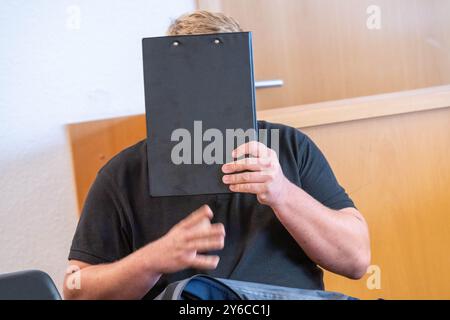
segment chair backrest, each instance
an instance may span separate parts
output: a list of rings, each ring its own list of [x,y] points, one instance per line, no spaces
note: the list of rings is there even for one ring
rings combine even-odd
[[[0,275],[0,300],[61,300],[61,297],[54,283],[48,274],[44,272],[35,270],[28,271],[24,271]]]

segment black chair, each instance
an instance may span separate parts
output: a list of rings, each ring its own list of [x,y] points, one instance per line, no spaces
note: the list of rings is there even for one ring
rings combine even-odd
[[[54,283],[48,274],[44,272],[35,270],[28,271],[24,271],[0,275],[0,300],[61,300],[61,297]]]

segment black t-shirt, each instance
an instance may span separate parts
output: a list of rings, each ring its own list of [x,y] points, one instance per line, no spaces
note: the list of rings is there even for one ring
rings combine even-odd
[[[170,283],[201,273],[217,277],[306,289],[323,289],[322,270],[310,260],[276,217],[270,207],[259,204],[255,196],[248,194],[230,194],[175,197],[150,197],[149,192],[146,140],[144,140],[118,154],[101,169],[88,194],[70,251],[69,258],[92,264],[108,263],[117,261],[167,233],[176,224],[204,204],[208,204],[214,213],[213,223],[222,222],[226,228],[225,248],[217,253],[221,258],[217,269],[212,271],[188,270],[163,276],[144,298],[153,298]],[[279,158],[284,174],[288,179],[327,207],[337,210],[354,206],[352,201],[337,181],[329,165],[321,152],[309,138],[296,129],[290,127],[259,121],[259,129],[279,129]]]

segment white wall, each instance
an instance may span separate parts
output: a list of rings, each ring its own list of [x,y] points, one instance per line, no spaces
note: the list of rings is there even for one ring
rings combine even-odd
[[[144,101],[141,50],[141,38],[148,36],[163,35],[171,20],[184,12],[194,10],[194,0],[123,0],[119,1],[107,0],[64,1],[60,0],[0,0],[0,273],[11,272],[24,269],[40,269],[48,272],[61,288],[70,243],[76,224],[76,203],[69,147],[64,126],[68,123],[144,112]]]

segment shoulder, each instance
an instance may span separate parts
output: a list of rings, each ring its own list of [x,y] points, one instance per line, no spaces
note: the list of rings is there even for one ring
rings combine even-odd
[[[139,177],[143,177],[147,171],[147,145],[146,140],[143,140],[125,149],[116,155],[105,164],[99,171],[99,175],[107,176],[114,184],[119,185],[126,184],[127,180],[133,179],[137,180]]]
[[[267,131],[263,133],[269,137],[276,137],[278,133],[279,141],[280,151],[283,151],[281,147],[286,148],[290,151],[301,151],[302,146],[311,142],[308,136],[296,128],[281,124],[273,123],[265,121],[258,121],[258,129]],[[271,131],[275,129],[276,135]],[[275,143],[271,140],[271,144]]]
[[[266,121],[258,121],[258,129],[261,130],[265,130],[269,131],[269,135],[271,130],[278,130],[280,134],[280,137],[288,138],[289,137],[294,138],[298,140],[303,140],[309,138],[300,130],[296,128],[281,124],[268,122]]]
[[[314,142],[304,133],[299,129],[281,124],[277,124],[264,121],[259,121],[258,124],[259,129],[266,129],[269,143],[268,145],[273,149],[277,149],[274,143],[278,143],[278,151],[280,162],[285,164],[293,161],[296,163],[297,167],[302,169],[309,165],[319,165],[322,161],[323,156],[320,150]],[[274,141],[273,136],[271,139],[271,130],[278,130],[278,141]]]

